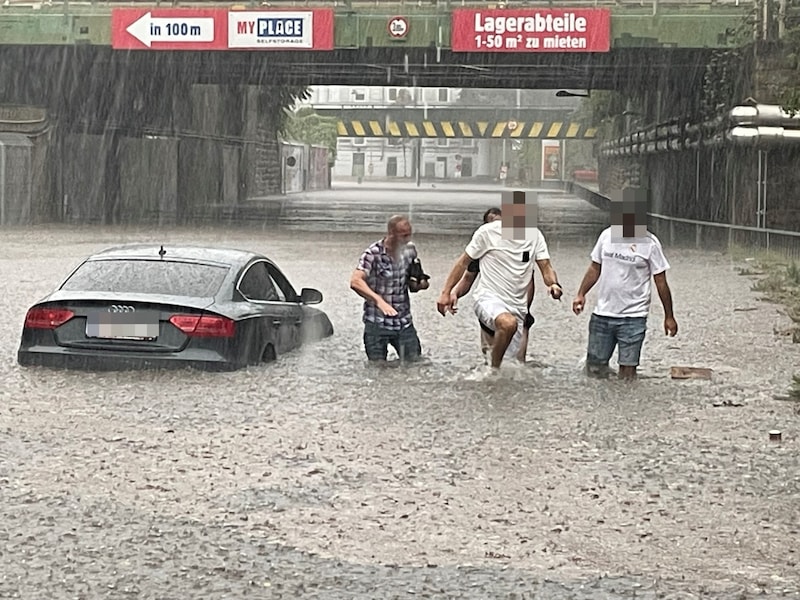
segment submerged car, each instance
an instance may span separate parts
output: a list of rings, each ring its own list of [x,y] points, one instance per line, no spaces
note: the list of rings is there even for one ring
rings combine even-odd
[[[321,291],[304,287],[299,294],[274,262],[260,254],[232,249],[165,245],[129,245],[110,248],[86,258],[56,290],[27,310],[17,360],[22,366],[37,365],[73,368],[106,369],[163,368],[188,366],[208,370],[231,370],[272,361],[283,354],[333,334],[333,327],[326,313],[309,305],[322,302]]]

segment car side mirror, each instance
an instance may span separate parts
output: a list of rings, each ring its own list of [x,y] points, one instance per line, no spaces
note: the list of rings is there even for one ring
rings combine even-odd
[[[300,296],[300,302],[304,304],[317,304],[322,302],[323,296],[321,292],[313,288],[302,288]]]

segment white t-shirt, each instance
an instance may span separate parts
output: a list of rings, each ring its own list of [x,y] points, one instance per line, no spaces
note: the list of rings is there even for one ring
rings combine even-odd
[[[536,227],[526,230],[526,240],[504,239],[502,233],[502,222],[497,220],[481,226],[474,234],[465,251],[470,258],[480,260],[480,277],[475,287],[474,295],[476,300],[486,296],[498,298],[518,312],[518,317],[523,318],[527,311],[527,286],[533,275],[533,266],[535,261],[550,258],[544,237]]]
[[[591,253],[591,261],[601,264],[601,272],[597,285],[597,302],[593,312],[598,315],[612,317],[643,317],[648,315],[651,298],[651,277],[663,272],[670,268],[660,242],[656,236],[648,231],[646,237],[630,238],[613,242],[610,227],[601,233]]]

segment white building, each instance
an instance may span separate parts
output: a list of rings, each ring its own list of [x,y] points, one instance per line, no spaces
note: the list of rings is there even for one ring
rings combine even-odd
[[[504,141],[468,138],[395,138],[339,137],[337,145],[337,159],[333,169],[333,179],[416,178],[418,163],[422,180],[433,180],[482,177],[494,179],[498,177],[502,158],[499,148],[506,145]],[[484,106],[470,106],[460,101],[462,90],[453,88],[357,87],[343,86],[322,86],[311,89],[311,97],[299,106],[310,106],[322,114],[335,115],[344,121],[351,119],[375,120],[387,126],[389,121],[401,119],[419,122],[433,118],[432,113],[442,116],[444,110],[451,112],[447,119],[458,120],[458,112],[488,108]]]

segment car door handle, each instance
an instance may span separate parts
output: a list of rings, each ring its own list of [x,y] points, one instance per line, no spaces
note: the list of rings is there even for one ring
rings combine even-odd
[[[280,326],[282,322],[281,319],[272,319],[272,325],[276,326]]]

